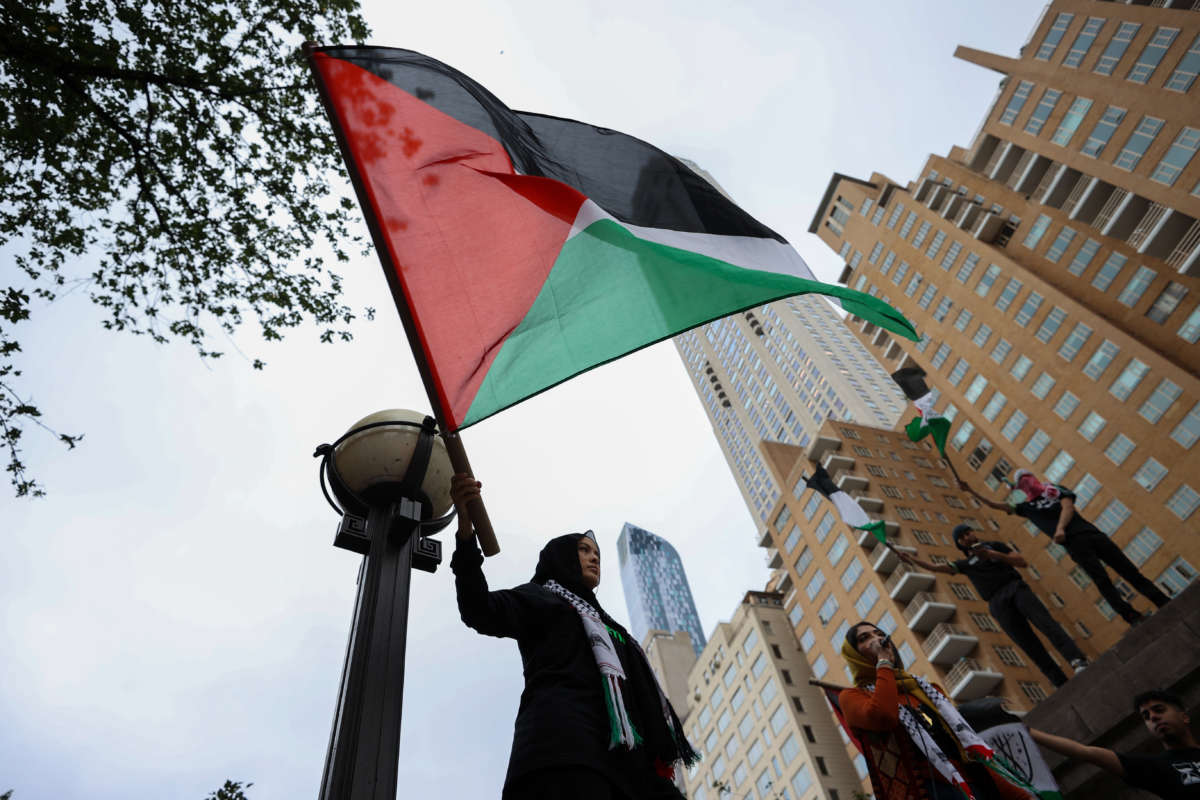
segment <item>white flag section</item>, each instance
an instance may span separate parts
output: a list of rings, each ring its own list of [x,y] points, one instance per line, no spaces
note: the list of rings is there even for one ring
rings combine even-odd
[[[931,417],[936,416],[933,412],[933,407],[935,400],[934,394],[930,392],[912,401],[919,412],[923,420],[929,420]]]
[[[843,491],[839,490],[830,495],[829,499],[833,502],[838,513],[844,523],[851,527],[858,528],[868,528],[874,525],[876,521],[869,516],[853,498]]]
[[[1006,722],[977,732],[985,743],[995,751],[996,759],[1014,772],[1016,776],[1034,789],[1041,800],[1061,800],[1062,796],[1055,779],[1036,744],[1032,739],[1026,726],[1020,722]]]

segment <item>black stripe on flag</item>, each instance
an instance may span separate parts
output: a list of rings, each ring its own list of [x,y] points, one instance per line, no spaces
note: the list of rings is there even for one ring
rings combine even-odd
[[[914,401],[930,393],[925,381],[926,372],[919,367],[906,367],[894,372],[891,376],[905,395],[908,400]]]
[[[808,487],[817,491],[827,498],[830,498],[834,494],[842,491],[834,482],[823,466],[818,465],[812,476],[805,478],[805,482]]]

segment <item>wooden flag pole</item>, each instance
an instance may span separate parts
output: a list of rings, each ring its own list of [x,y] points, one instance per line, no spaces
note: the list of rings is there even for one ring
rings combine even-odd
[[[343,129],[333,108],[332,102],[316,64],[314,55],[319,46],[312,42],[306,42],[303,47],[321,99],[337,140],[396,307],[400,317],[428,398],[455,472],[473,475],[467,455],[458,432],[450,430],[447,415],[413,317],[381,224],[372,205]],[[477,497],[466,507],[484,556],[495,555],[501,551],[482,499]]]
[[[814,678],[809,678],[808,683],[817,687],[834,691],[843,691],[849,687],[846,687],[821,681]]]

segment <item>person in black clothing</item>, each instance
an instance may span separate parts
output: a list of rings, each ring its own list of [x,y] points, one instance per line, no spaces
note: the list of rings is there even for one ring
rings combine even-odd
[[[1092,523],[1079,515],[1075,508],[1075,494],[1064,486],[1041,483],[1029,470],[1019,469],[1014,474],[1015,487],[1026,495],[1027,501],[1013,505],[993,501],[981,495],[961,480],[961,487],[992,508],[1029,519],[1037,528],[1051,537],[1055,543],[1060,544],[1096,585],[1101,595],[1127,623],[1136,624],[1143,616],[1129,604],[1113,584],[1105,568],[1105,563],[1159,608],[1167,604],[1169,597],[1143,575],[1116,544]]]
[[[480,483],[461,473],[451,481],[459,521],[456,548],[452,561],[460,615],[465,624],[482,634],[516,639],[524,667],[525,688],[521,696],[503,794],[504,800],[679,800],[683,797],[671,780],[675,762],[692,763],[699,758],[686,739],[677,716],[659,686],[642,650],[626,630],[602,609],[593,591],[600,582],[600,553],[592,531],[557,536],[542,549],[532,581],[509,590],[489,591],[481,568],[482,560],[465,505],[479,495]]]
[[[1029,730],[1033,738],[1041,746],[1072,758],[1089,762],[1123,779],[1126,783],[1157,795],[1165,800],[1200,800],[1200,745],[1190,728],[1190,718],[1180,698],[1166,691],[1152,690],[1135,696],[1134,707],[1146,726],[1162,745],[1165,751],[1158,753],[1117,753],[1109,749],[1085,745],[1079,742],[1033,729]]]
[[[1006,544],[998,541],[981,542],[969,524],[960,524],[953,529],[954,543],[967,557],[942,565],[932,564],[903,553],[901,559],[935,572],[966,575],[984,600],[989,601],[989,611],[1003,630],[1033,661],[1055,687],[1063,685],[1068,678],[1037,637],[1030,624],[1037,627],[1078,673],[1087,666],[1087,659],[1064,629],[1056,622],[1015,568],[1027,566],[1025,559]]]

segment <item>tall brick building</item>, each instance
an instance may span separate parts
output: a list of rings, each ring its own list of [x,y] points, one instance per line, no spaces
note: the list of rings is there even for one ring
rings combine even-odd
[[[810,228],[847,260],[841,281],[890,301],[924,333],[919,344],[896,339],[862,320],[849,319],[851,329],[891,369],[915,363],[925,369],[954,423],[950,453],[966,477],[999,500],[1007,494],[1000,480],[1022,466],[1076,489],[1079,507],[1169,594],[1175,595],[1195,577],[1200,561],[1200,346],[1200,159],[1193,158],[1200,141],[1200,15],[1173,2],[1166,8],[1086,0],[1054,0],[1017,58],[959,47],[955,56],[1003,75],[998,95],[970,148],[930,157],[918,180],[902,184],[876,172],[864,180],[835,173]],[[1104,618],[1113,611],[1062,549],[1031,529],[1023,548],[1043,576],[1067,575],[1075,585],[1059,591],[1072,609],[1086,604]],[[1080,619],[1091,628],[1097,619],[1081,612]]]

